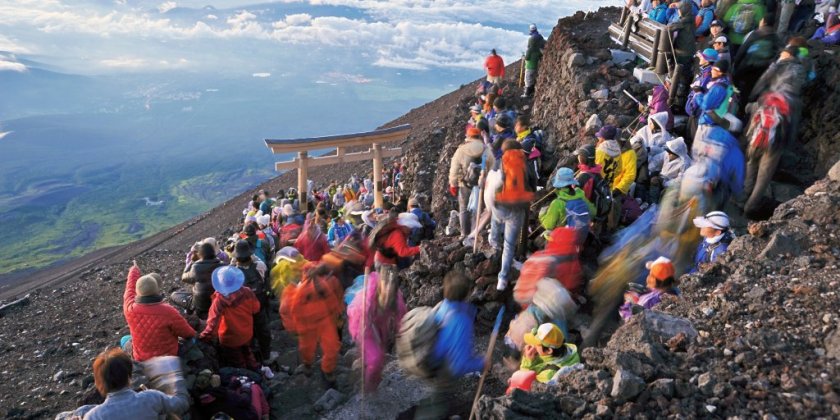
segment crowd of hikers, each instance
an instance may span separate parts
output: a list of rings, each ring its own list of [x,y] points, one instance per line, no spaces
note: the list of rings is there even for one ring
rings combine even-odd
[[[480,300],[503,300],[519,310],[507,327],[502,352],[511,372],[508,390],[530,390],[534,381],[549,384],[582,367],[578,349],[584,337],[577,312],[591,301],[608,309],[613,320],[626,320],[666,299],[679,298],[678,277],[716,261],[735,237],[727,209],[742,209],[747,218],[758,209],[783,149],[797,138],[802,87],[815,78],[798,6],[783,2],[779,12],[758,0],[653,2],[628,5],[641,16],[674,25],[675,63],[683,60],[678,51],[692,51],[694,81],[669,80],[653,88],[647,104],[639,105],[641,127],[603,125],[575,150],[576,167],[544,165],[551,151],[547,134],[511,105],[517,98],[505,94],[504,62],[494,49],[485,63],[488,78],[481,83],[464,128],[465,140],[453,154],[447,181],[454,209],[446,230],[465,246],[482,251],[498,265],[497,282]],[[406,372],[426,379],[434,392],[416,408],[415,418],[445,418],[458,378],[485,370],[492,359],[475,353],[475,279],[453,267],[442,280],[442,301],[432,308],[407,308],[400,286],[401,271],[411,266],[424,243],[443,231],[429,212],[429,197],[408,192],[401,181],[405,163],[399,159],[382,172],[382,185],[373,186],[373,173],[322,187],[309,180],[306,194],[291,188],[273,194],[265,189],[246,203],[237,233],[228,238],[200,240],[187,252],[181,281],[187,286],[165,299],[161,275],[144,271],[136,262],[128,271],[122,309],[131,334],[93,360],[96,393],[87,404],[58,418],[156,418],[161,415],[246,419],[266,418],[278,349],[273,349],[271,317],[279,317],[283,329],[297,339],[299,364],[291,374],[310,377],[318,370],[326,386],[334,388],[343,335],[347,333],[358,348],[362,393],[376,392],[392,348]],[[536,71],[546,41],[531,24],[524,70],[526,97],[534,94]],[[828,24],[837,20],[832,6],[821,15]],[[825,40],[835,32],[821,27],[814,39]],[[583,274],[586,265],[600,264],[594,277]],[[754,22],[747,24],[740,9],[749,7]],[[604,299],[605,290],[618,291],[618,300]],[[384,205],[376,207],[375,191],[382,191]],[[785,25],[773,31],[776,14]],[[685,91],[686,95],[669,95],[672,89]]]

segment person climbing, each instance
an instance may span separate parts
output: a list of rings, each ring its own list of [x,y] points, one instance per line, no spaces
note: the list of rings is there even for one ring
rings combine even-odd
[[[270,272],[270,285],[272,293],[277,297],[282,296],[283,289],[290,284],[295,284],[299,283],[302,273],[303,266],[308,262],[296,248],[292,247],[285,247],[278,251],[274,265]]]
[[[437,226],[436,221],[427,213],[421,208],[419,200],[416,198],[412,198],[408,200],[408,210],[417,217],[421,225],[421,228],[412,228],[410,232],[409,241],[409,246],[418,246],[422,240],[429,240],[434,238],[434,232]]]
[[[323,234],[321,229],[313,216],[310,213],[307,217],[300,235],[294,243],[294,247],[299,250],[306,260],[315,262],[320,260],[322,256],[330,251],[329,243],[327,242],[326,235]]]
[[[690,271],[693,272],[700,270],[702,265],[712,263],[722,254],[726,251],[734,236],[730,228],[730,220],[726,213],[719,211],[715,211],[693,219],[694,225],[700,229],[700,235],[704,239],[698,246],[694,261],[694,265]]]
[[[776,33],[773,25],[774,19],[772,15],[768,15],[761,19],[759,28],[748,34],[743,43],[742,47],[734,53],[732,77],[734,84],[743,95],[749,95],[760,77],[769,67],[777,56],[782,45]],[[746,106],[746,100],[741,106]],[[734,39],[730,35],[730,40]]]
[[[331,247],[336,247],[348,236],[352,233],[354,229],[352,225],[344,220],[344,217],[341,216],[338,211],[333,210],[332,221],[329,227],[327,235],[327,239]]]
[[[682,137],[678,137],[667,142],[665,147],[666,155],[666,160],[659,175],[651,181],[666,188],[671,186],[680,181],[685,171],[692,165],[692,160],[688,153],[687,147]]]
[[[582,287],[583,275],[579,256],[581,248],[578,239],[577,233],[574,229],[567,227],[559,227],[551,231],[545,249],[535,252],[524,262],[518,279],[513,291],[514,300],[524,307],[532,301],[538,282],[545,278],[553,279],[560,283],[570,294],[576,298],[582,296]]]
[[[162,279],[159,274],[153,273],[141,276],[141,271],[135,260],[128,274],[123,299],[123,312],[128,325],[132,341],[133,359],[139,363],[158,356],[177,356],[179,347],[178,338],[192,338],[196,335],[195,331],[180,314],[176,309],[164,302],[161,293],[161,285]]]
[[[536,25],[532,23],[529,27],[529,36],[525,58],[525,67],[524,82],[525,90],[522,96],[524,98],[532,97],[534,93],[538,72],[540,62],[542,58],[546,42],[545,38],[539,33]]]
[[[241,270],[244,274],[244,285],[248,287],[258,299],[260,305],[258,313],[254,315],[253,334],[257,339],[259,350],[259,361],[266,362],[270,358],[271,332],[269,326],[269,312],[270,308],[269,299],[270,289],[266,281],[267,266],[255,256],[252,249],[247,241],[240,240],[235,245],[233,266]]]
[[[744,206],[744,214],[750,218],[759,218],[762,209],[764,193],[777,169],[782,154],[786,147],[793,143],[798,136],[798,129],[802,106],[801,93],[807,77],[804,69],[797,58],[798,48],[790,46],[781,52],[777,61],[771,65],[758,81],[750,97],[751,102],[761,97],[753,114],[746,136],[748,140],[746,174],[744,188],[745,199]]]
[[[206,326],[199,336],[201,340],[211,342],[218,338],[220,363],[224,366],[260,371],[260,366],[251,350],[251,343],[255,328],[255,317],[261,310],[261,303],[251,289],[244,286],[246,278],[245,273],[237,267],[225,266],[217,269],[213,272],[212,279],[215,290]]]
[[[286,286],[281,301],[281,318],[286,330],[298,335],[299,354],[301,363],[295,371],[296,374],[311,375],[316,351],[319,343],[322,351],[321,370],[329,387],[335,387],[335,369],[341,344],[338,335],[338,322],[344,311],[343,292],[337,278],[331,274],[328,266],[324,264],[309,263],[304,267],[302,280],[299,284]]]
[[[505,67],[503,58],[497,54],[496,49],[492,49],[489,56],[485,60],[484,65],[487,75],[487,81],[493,84],[500,84],[505,74]]]
[[[417,246],[410,246],[408,243],[411,229],[422,228],[422,225],[416,215],[412,213],[400,213],[396,219],[392,219],[386,222],[379,230],[374,232],[370,238],[371,248],[376,251],[374,259],[377,268],[384,265],[397,266],[401,269],[406,267],[403,259],[412,257],[420,253],[420,248]]]
[[[571,367],[581,362],[576,345],[565,342],[565,336],[558,326],[552,323],[545,323],[532,330],[524,336],[525,345],[523,349],[520,370],[532,371],[536,373],[536,380],[542,383],[548,383],[564,368]]]
[[[479,185],[480,175],[482,168],[492,168],[495,164],[495,160],[489,148],[485,146],[482,140],[480,130],[476,128],[469,128],[465,141],[456,150],[451,160],[448,178],[449,184],[449,191],[452,196],[457,198],[458,204],[460,234],[459,241],[463,241],[471,230],[471,213],[469,209],[469,201],[473,188]]]
[[[364,364],[364,391],[368,393],[376,391],[382,378],[382,373],[387,359],[386,354],[393,344],[397,333],[400,329],[401,321],[407,310],[402,293],[398,288],[395,295],[386,285],[379,281],[379,274],[375,272],[369,274],[367,289],[364,293],[357,293],[347,309],[349,331],[355,343],[365,351],[360,353],[360,358]]]
[[[527,157],[520,142],[513,140],[508,140],[503,145],[503,154],[501,168],[503,179],[501,191],[497,192],[495,199],[495,216],[491,222],[490,244],[495,249],[499,248],[499,240],[503,238],[503,243],[501,259],[501,269],[498,274],[497,291],[503,291],[507,288],[510,275],[510,271],[522,230],[526,222],[527,213],[535,193],[529,189],[528,172],[526,161]]]
[[[94,359],[92,368],[94,384],[98,392],[105,398],[104,402],[91,408],[84,415],[84,419],[97,420],[106,420],[118,418],[151,419],[172,416],[177,417],[190,410],[190,397],[185,386],[178,386],[172,387],[172,395],[153,389],[137,392],[130,388],[133,369],[133,363],[130,357],[119,348],[112,348],[102,352]]]
[[[577,231],[579,239],[585,240],[589,230],[589,223],[597,214],[594,205],[586,199],[584,191],[578,187],[578,182],[574,177],[574,173],[571,169],[563,167],[557,170],[552,185],[555,189],[556,197],[549,205],[546,212],[539,216],[540,224],[545,230],[545,236],[549,237],[555,228],[567,226]],[[583,241],[579,241],[578,245],[583,245]]]
[[[200,248],[201,260],[193,263],[190,269],[181,276],[181,282],[193,285],[192,306],[195,311],[197,316],[201,319],[206,319],[210,308],[212,295],[215,291],[212,284],[211,277],[214,270],[223,264],[216,256],[216,252],[214,248],[210,243],[204,242]]]
[[[664,295],[677,295],[675,273],[675,269],[670,259],[660,256],[656,260],[646,262],[646,269],[650,271],[646,279],[646,284],[647,288],[638,292],[634,290],[628,291],[625,295],[625,302],[618,311],[624,320],[628,320],[632,315],[646,309],[650,309],[661,302]],[[631,286],[632,289],[639,289],[635,286]]]
[[[496,117],[494,127],[495,133],[492,137],[492,151],[493,155],[496,160],[496,163],[500,163],[502,155],[502,146],[504,142],[510,139],[516,139],[517,136],[513,129],[514,125],[514,120],[510,118],[507,114],[501,114]]]
[[[536,134],[531,128],[530,118],[526,115],[521,115],[516,118],[514,128],[516,135],[516,140],[520,142],[527,158],[528,171],[530,172],[529,179],[529,188],[535,191],[536,187],[540,180],[542,147]]]
[[[431,358],[441,366],[431,380],[432,392],[430,396],[421,402],[415,414],[415,419],[433,419],[448,418],[450,398],[454,394],[459,379],[468,374],[481,371],[489,361],[474,353],[474,321],[478,309],[468,301],[474,283],[461,271],[452,270],[445,275],[443,281],[443,299],[433,316],[439,327],[431,353]]]

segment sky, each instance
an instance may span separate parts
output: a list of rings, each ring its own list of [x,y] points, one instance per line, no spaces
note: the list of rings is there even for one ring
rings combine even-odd
[[[2,0],[0,4],[0,51],[5,51],[0,60],[0,71],[27,71],[25,57],[73,74],[108,74],[126,72],[178,71],[240,74],[271,73],[266,69],[284,58],[305,56],[311,53],[323,61],[325,54],[339,60],[353,61],[357,58],[374,67],[407,70],[431,70],[437,68],[481,68],[481,61],[491,48],[496,48],[504,56],[516,58],[522,53],[528,23],[535,22],[547,36],[558,17],[580,10],[588,10],[607,2],[586,0],[561,1],[557,0],[283,0],[279,1],[201,0]]]

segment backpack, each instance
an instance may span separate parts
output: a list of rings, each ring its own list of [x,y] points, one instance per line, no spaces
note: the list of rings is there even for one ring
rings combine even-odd
[[[582,199],[574,199],[565,202],[566,219],[566,226],[574,229],[577,233],[577,242],[580,246],[585,242],[589,232],[589,227],[591,220],[591,216],[586,202]]]
[[[265,289],[265,282],[256,267],[256,263],[252,262],[248,268],[238,267],[244,273],[245,277],[244,286],[248,287],[253,291],[255,295],[259,296]]]
[[[621,213],[621,223],[625,225],[629,225],[637,220],[641,216],[643,212],[638,202],[632,197],[628,195],[625,195],[622,200]]]
[[[592,189],[592,202],[596,210],[594,217],[600,219],[605,217],[609,214],[613,201],[612,192],[610,184],[601,176],[593,174],[590,174],[593,184]]]
[[[483,166],[483,152],[480,156],[471,160],[469,164],[468,168],[461,181],[468,187],[478,186],[480,179]]]
[[[263,239],[257,239],[256,245],[254,251],[254,255],[263,262],[267,264],[268,260],[263,244],[265,243]]]
[[[746,3],[737,3],[732,6],[735,10],[733,14],[730,26],[735,33],[745,35],[755,29],[757,25],[756,19],[758,12],[759,5]]]
[[[396,339],[395,347],[400,366],[410,374],[424,379],[434,377],[443,366],[443,361],[434,359],[433,352],[441,326],[436,316],[440,306],[439,302],[434,308],[426,306],[413,309],[402,318],[400,329]]]
[[[279,235],[279,243],[277,247],[278,250],[284,247],[292,245],[292,241],[298,238],[302,231],[302,226],[297,224],[287,224],[281,228]]]
[[[382,246],[382,244],[393,230],[398,228],[396,221],[387,220],[377,224],[370,233],[368,237],[370,251],[374,252],[379,251],[384,257],[391,259],[398,259],[398,254],[391,248]]]

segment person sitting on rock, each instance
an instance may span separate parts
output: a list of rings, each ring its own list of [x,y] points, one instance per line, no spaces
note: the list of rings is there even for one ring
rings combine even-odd
[[[133,365],[131,358],[119,348],[112,348],[99,354],[93,362],[94,385],[101,395],[105,396],[105,402],[88,410],[83,419],[102,420],[119,418],[144,419],[162,418],[171,415],[177,416],[188,411],[190,407],[190,397],[185,386],[173,386],[173,396],[157,390],[147,390],[136,392],[130,388]]]
[[[602,177],[612,186],[617,176],[621,171],[622,162],[621,155],[621,148],[615,138],[618,133],[616,128],[611,125],[604,125],[595,135],[597,139],[595,158],[595,164],[602,167]]]
[[[206,326],[198,338],[208,342],[218,337],[219,345],[219,354],[221,365],[258,371],[260,367],[251,349],[251,345],[254,329],[254,316],[260,312],[260,302],[251,289],[244,286],[245,275],[239,268],[228,266],[217,268],[213,273],[212,279],[215,290]]]
[[[286,286],[281,299],[281,318],[285,329],[297,335],[301,365],[294,371],[310,377],[315,359],[315,353],[319,343],[322,351],[321,369],[330,387],[335,387],[335,370],[341,345],[338,334],[338,323],[344,312],[343,291],[337,278],[331,274],[330,269],[326,264],[310,263],[304,266],[302,279],[299,284]]]
[[[631,283],[631,290],[625,293],[625,302],[619,310],[619,313],[624,320],[628,320],[632,315],[646,309],[650,309],[661,302],[664,295],[677,295],[675,273],[675,269],[670,259],[664,257],[660,257],[655,260],[647,262],[646,267],[649,271],[646,281],[647,289],[639,287],[637,283]]]
[[[215,269],[222,265],[221,261],[217,258],[215,250],[211,244],[205,242],[201,245],[200,250],[201,260],[193,263],[190,269],[182,275],[181,282],[193,285],[193,289],[192,306],[199,318],[206,319],[211,304],[211,300],[214,290],[211,279],[211,275]]]
[[[521,352],[525,345],[524,338],[525,334],[544,323],[551,323],[558,326],[565,336],[568,332],[568,323],[575,315],[578,307],[568,290],[558,281],[552,278],[546,277],[536,282],[532,295],[526,304],[517,300],[525,308],[510,322],[507,334],[505,336],[504,341],[509,351],[506,360],[510,357],[517,359],[521,356]]]
[[[191,338],[197,335],[195,331],[175,308],[164,302],[161,293],[161,275],[154,273],[143,276],[135,260],[128,274],[123,299],[123,311],[130,330],[134,361],[141,362],[159,356],[178,356],[178,338]]]
[[[666,188],[671,186],[680,181],[687,168],[692,164],[692,160],[688,153],[687,147],[682,137],[678,137],[667,142],[665,146],[666,160],[658,177],[652,178],[652,183],[660,184],[661,186]]]
[[[703,264],[708,264],[713,262],[722,254],[726,251],[734,236],[730,228],[730,220],[726,213],[719,211],[714,211],[704,216],[696,217],[693,221],[694,225],[700,229],[700,234],[704,239],[698,246],[694,261],[695,265],[690,272],[695,272],[699,270]]]
[[[570,368],[581,362],[576,345],[565,342],[565,336],[559,327],[553,323],[545,323],[533,329],[523,337],[525,344],[519,369],[536,372],[536,380],[542,383],[549,383],[562,368]]]
[[[571,168],[558,168],[553,181],[553,185],[557,197],[551,202],[546,212],[539,217],[540,223],[545,230],[545,236],[549,237],[554,229],[558,227],[568,226],[579,230],[581,238],[585,241],[589,228],[589,223],[596,215],[596,211],[593,205],[585,197],[584,191],[578,187],[578,183]],[[581,240],[579,245],[584,244]]]

